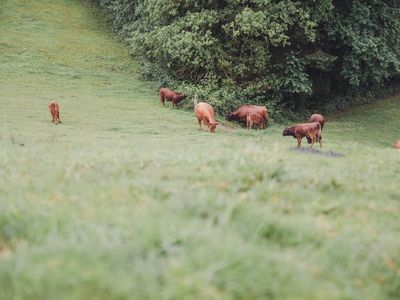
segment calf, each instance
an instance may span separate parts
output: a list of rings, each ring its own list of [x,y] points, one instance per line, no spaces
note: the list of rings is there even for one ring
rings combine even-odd
[[[178,103],[185,98],[186,98],[186,95],[184,94],[175,92],[167,88],[161,88],[159,92],[161,104],[162,103],[164,107],[165,105],[165,101],[171,101],[173,106],[177,108],[177,103]]]
[[[395,149],[400,149],[400,140],[399,140],[393,145]]]
[[[294,126],[285,128],[282,134],[284,136],[292,136],[297,139],[297,147],[300,147],[302,138],[305,137],[309,138],[311,141],[311,147],[313,147],[314,142],[318,141],[320,143],[320,147],[322,147],[321,127],[320,123],[316,122],[314,123],[310,123],[298,124]]]
[[[242,122],[246,122],[247,118],[248,113],[256,113],[263,117],[265,124],[268,120],[269,114],[267,108],[264,106],[250,105],[242,105],[237,109],[230,113],[227,117],[228,120],[237,120]]]
[[[51,101],[48,106],[50,112],[52,117],[52,122],[57,125],[58,123],[62,123],[61,122],[59,114],[59,106],[57,102],[55,101]]]
[[[208,104],[203,102],[199,102],[194,108],[195,114],[198,120],[200,129],[201,129],[201,120],[210,130],[210,132],[215,133],[216,126],[218,125],[218,121],[217,123],[214,116],[215,115],[214,110],[212,106]]]
[[[258,128],[262,129],[265,128],[265,123],[264,119],[261,115],[257,113],[251,112],[252,113],[248,113],[246,119],[246,125],[248,129],[252,129],[252,128],[254,124],[258,125]]]

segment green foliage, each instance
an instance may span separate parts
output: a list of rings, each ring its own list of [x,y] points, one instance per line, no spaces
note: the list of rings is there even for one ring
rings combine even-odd
[[[205,97],[231,97],[236,94],[241,99],[221,98],[214,101],[218,110],[225,112],[238,103],[259,102],[277,107],[295,110],[311,108],[331,108],[342,99],[353,98],[359,99],[385,87],[389,82],[400,82],[400,10],[390,1],[342,1],[320,0],[313,1],[227,0],[223,1],[167,0],[100,0],[100,5],[107,10],[119,35],[129,46],[133,55],[140,59],[144,76],[158,82],[159,86],[166,85],[188,92],[188,86],[197,86],[197,90],[202,90]]]
[[[379,85],[392,78],[399,77],[400,71],[400,10],[389,6],[382,1],[364,1],[353,1],[351,8],[338,9],[333,16],[332,20],[327,27],[327,33],[333,43],[336,43],[335,48],[343,52],[341,59],[342,66],[341,71],[342,79],[346,81],[354,88],[367,88],[374,85]]]
[[[165,0],[99,0],[100,5],[108,11],[115,28],[122,39],[129,45],[132,54],[140,59],[144,76],[157,82],[159,86],[167,85],[186,92],[195,91],[216,105],[218,111],[225,112],[240,103],[262,103],[274,107],[285,107],[294,110],[314,108],[336,109],[343,108],[344,103],[354,103],[384,88],[386,84],[400,81],[400,10],[389,2],[373,0],[352,2],[324,0],[311,1],[227,0],[223,1]]]

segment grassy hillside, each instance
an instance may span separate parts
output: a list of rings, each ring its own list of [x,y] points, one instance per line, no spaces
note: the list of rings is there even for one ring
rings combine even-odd
[[[156,92],[147,84],[137,78],[135,66],[124,47],[115,39],[107,26],[99,21],[96,11],[77,0],[2,0],[0,7],[0,299],[396,299],[400,293],[400,192],[399,188],[400,152],[389,148],[399,138],[400,98],[394,98],[331,118],[325,127],[323,155],[295,151],[295,139],[280,136],[284,125],[275,125],[264,131],[254,131],[228,126],[218,128],[215,135],[197,129],[197,122],[191,112],[161,107]],[[62,125],[51,125],[47,105],[52,98],[60,103]],[[331,156],[334,152],[345,156]]]

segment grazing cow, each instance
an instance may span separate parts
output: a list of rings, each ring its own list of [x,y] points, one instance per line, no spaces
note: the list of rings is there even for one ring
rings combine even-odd
[[[297,147],[301,147],[301,141],[303,137],[306,137],[311,139],[311,147],[313,147],[314,142],[318,141],[320,143],[320,147],[322,147],[321,127],[320,123],[316,122],[314,123],[310,123],[298,124],[294,126],[285,128],[282,134],[284,136],[292,136],[297,139]]]
[[[262,129],[265,128],[265,123],[264,119],[261,115],[257,113],[251,112],[252,113],[248,113],[246,119],[246,125],[248,129],[252,129],[252,128],[254,124],[258,125],[258,128]]]
[[[52,122],[57,125],[58,123],[62,123],[61,122],[59,114],[59,106],[57,102],[55,101],[51,101],[48,106],[50,112],[52,117]]]
[[[269,114],[267,108],[264,106],[250,105],[242,105],[237,109],[230,113],[227,117],[228,120],[237,120],[241,122],[246,122],[247,118],[248,113],[257,113],[261,116],[263,117],[265,124],[268,120]]]
[[[177,103],[186,98],[186,95],[184,94],[175,92],[167,88],[161,88],[159,92],[161,104],[162,103],[164,107],[165,105],[165,101],[171,101],[173,106],[177,108]]]
[[[210,132],[215,133],[216,126],[218,125],[218,121],[217,123],[214,116],[215,115],[214,110],[212,106],[204,102],[199,102],[195,107],[194,111],[199,123],[200,130],[201,128],[201,120],[210,130]]]
[[[321,127],[321,131],[323,129],[325,121],[324,117],[320,114],[315,114],[311,115],[308,122],[311,123],[317,122],[320,123]]]
[[[400,140],[399,140],[393,145],[395,149],[400,149]]]
[[[312,115],[311,115],[308,122],[311,123],[318,122],[321,126],[321,132],[324,126],[325,121],[324,117],[320,114],[314,114]],[[306,137],[307,139],[308,144],[311,144],[312,142],[312,140],[308,137]],[[322,139],[322,134],[321,137]]]

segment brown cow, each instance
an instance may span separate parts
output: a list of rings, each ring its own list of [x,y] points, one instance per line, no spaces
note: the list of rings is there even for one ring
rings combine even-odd
[[[312,115],[311,115],[308,122],[311,123],[317,122],[320,123],[321,127],[321,132],[324,126],[325,121],[324,117],[320,114],[314,114]],[[311,140],[308,136],[307,139],[308,144],[311,144],[312,141]],[[322,139],[322,134],[321,137]]]
[[[294,126],[285,128],[282,134],[284,136],[292,136],[297,139],[297,147],[301,147],[301,141],[303,137],[306,137],[311,139],[311,147],[313,147],[314,142],[318,141],[320,143],[320,147],[322,147],[321,126],[318,122],[314,122],[316,123],[308,123],[298,124]]]
[[[268,121],[269,114],[267,109],[265,106],[249,105],[242,105],[237,109],[230,113],[227,117],[228,120],[237,120],[242,122],[246,122],[247,116],[250,113],[257,113],[263,117],[264,121],[264,123]]]
[[[50,112],[52,117],[52,122],[57,125],[58,123],[62,123],[61,122],[59,114],[59,106],[57,102],[55,101],[51,101],[48,106]]]
[[[198,120],[200,129],[201,129],[201,120],[210,130],[210,132],[215,133],[216,126],[218,125],[218,121],[217,123],[214,116],[215,115],[214,110],[212,106],[204,102],[199,102],[195,107],[194,111],[196,116]]]
[[[186,98],[186,95],[184,94],[175,92],[167,88],[161,88],[159,92],[161,104],[162,103],[164,107],[165,105],[165,101],[171,101],[173,106],[177,108],[177,103]]]
[[[393,145],[395,149],[400,149],[400,140],[399,140]]]
[[[317,122],[320,123],[321,127],[321,131],[323,129],[325,121],[324,117],[320,114],[315,114],[311,115],[308,122],[311,123]]]
[[[258,125],[258,128],[262,129],[265,128],[265,121],[263,117],[260,114],[251,112],[252,113],[248,113],[246,119],[246,125],[248,129],[252,129],[252,128],[254,124]]]

